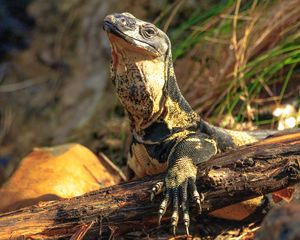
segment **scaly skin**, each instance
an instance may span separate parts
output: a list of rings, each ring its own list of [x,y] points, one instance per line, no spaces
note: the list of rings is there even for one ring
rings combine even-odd
[[[182,209],[184,222],[188,234],[189,221],[188,200],[188,192],[198,204],[201,212],[200,196],[195,185],[196,175],[196,166],[202,162],[206,161],[218,152],[241,145],[252,143],[259,139],[249,132],[232,131],[215,127],[202,120],[198,114],[192,109],[179,90],[174,73],[171,52],[171,42],[165,33],[151,24],[138,19],[128,13],[107,15],[102,26],[107,33],[112,49],[112,63],[111,67],[112,77],[119,98],[129,117],[133,137],[128,164],[138,177],[160,173],[166,171],[164,197],[159,210],[159,220],[165,212],[169,202],[173,208],[171,222],[174,234],[178,221],[179,205]]]

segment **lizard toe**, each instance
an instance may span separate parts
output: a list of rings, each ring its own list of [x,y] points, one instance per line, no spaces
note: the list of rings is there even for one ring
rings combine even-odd
[[[202,207],[201,202],[203,199],[203,195],[200,195],[197,189],[197,187],[195,183],[195,179],[194,178],[190,178],[189,181],[189,185],[191,194],[193,199],[196,203],[198,206],[198,213],[201,214],[202,212]]]
[[[152,202],[155,197],[156,196],[162,192],[164,188],[164,182],[162,181],[157,183],[156,183],[151,190],[150,197],[150,199]]]
[[[178,223],[178,221],[179,217],[178,212],[177,210],[173,210],[172,216],[171,219],[171,223],[173,235],[176,235],[176,231]]]
[[[190,220],[189,211],[188,198],[188,194],[187,190],[188,186],[188,181],[186,181],[182,184],[181,189],[181,191],[182,205],[181,205],[183,213],[183,222],[186,230],[186,234],[189,235],[189,230]]]
[[[158,219],[158,224],[160,225],[162,217],[165,213],[169,203],[170,190],[167,190],[164,196],[163,200],[160,205],[158,213],[159,217],[158,215],[159,218]]]
[[[176,231],[178,223],[179,216],[178,211],[178,192],[177,188],[176,188],[172,190],[173,209],[171,219],[171,223],[173,235],[176,235]]]

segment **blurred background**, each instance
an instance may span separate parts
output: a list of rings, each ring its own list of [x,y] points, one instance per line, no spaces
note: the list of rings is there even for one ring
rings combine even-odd
[[[195,109],[206,119],[215,124],[234,129],[251,130],[261,128],[282,129],[299,126],[300,118],[299,104],[300,106],[300,0],[243,0],[214,1],[202,0],[150,0],[125,0],[121,1],[109,0],[0,0],[0,185],[11,175],[21,159],[35,147],[55,145],[70,142],[77,142],[86,146],[96,153],[103,152],[115,163],[121,167],[125,165],[127,148],[130,137],[128,124],[125,113],[119,103],[109,78],[110,48],[102,27],[102,20],[107,14],[127,11],[139,18],[152,22],[169,34],[173,47],[173,57],[178,81],[183,94]]]

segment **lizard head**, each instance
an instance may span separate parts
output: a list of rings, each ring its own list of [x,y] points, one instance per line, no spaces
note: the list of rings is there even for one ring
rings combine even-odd
[[[151,56],[154,58],[164,56],[168,50],[170,45],[170,41],[166,34],[154,25],[136,18],[132,14],[128,13],[115,13],[105,17],[103,25],[104,30],[107,32],[111,43],[117,41],[116,37],[123,40],[123,47],[127,48],[126,47],[126,43],[130,45],[127,50],[138,52]]]

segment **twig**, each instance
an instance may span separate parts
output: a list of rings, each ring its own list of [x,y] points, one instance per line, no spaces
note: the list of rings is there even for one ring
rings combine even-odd
[[[120,176],[123,181],[128,181],[127,177],[124,174],[121,169],[117,166],[105,155],[102,152],[98,153],[98,154],[105,163],[109,165],[109,167],[110,167]]]
[[[7,134],[8,133],[13,121],[13,112],[11,108],[10,107],[6,107],[3,113],[1,118],[0,119],[0,144],[1,144],[4,138]]]
[[[21,82],[9,84],[4,85],[0,86],[0,93],[7,93],[16,91],[25,89],[33,86],[39,84],[49,81],[49,78],[44,77],[40,77],[40,78],[33,79],[29,79]]]
[[[167,32],[168,28],[176,14],[181,6],[185,1],[186,0],[177,0],[176,3],[176,4],[170,15],[165,24],[163,28],[163,31],[166,32]]]

